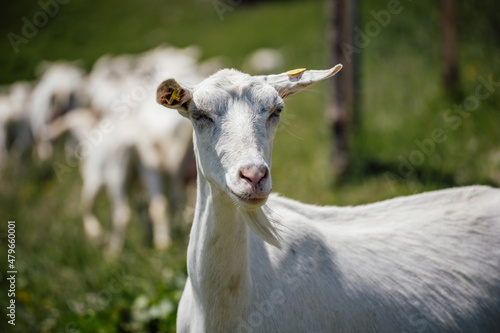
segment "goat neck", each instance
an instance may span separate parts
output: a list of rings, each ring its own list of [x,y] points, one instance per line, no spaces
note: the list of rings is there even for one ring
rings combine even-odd
[[[199,169],[197,187],[198,194],[196,204],[197,208],[191,232],[188,250],[188,272],[194,292],[200,296],[200,302],[207,319],[206,326],[206,331],[214,332],[231,324],[237,318],[231,318],[231,314],[244,312],[249,305],[251,290],[251,282],[248,264],[248,229],[232,200],[226,193],[211,185],[205,178]]]

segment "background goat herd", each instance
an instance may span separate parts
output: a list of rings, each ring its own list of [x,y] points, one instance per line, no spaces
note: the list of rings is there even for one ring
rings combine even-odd
[[[40,79],[36,82],[18,82],[2,88],[0,99],[0,163],[5,164],[9,158],[15,163],[21,163],[21,156],[39,163],[52,158],[53,142],[67,132],[71,133],[65,148],[66,156],[64,160],[50,162],[57,178],[62,182],[71,168],[79,167],[83,181],[81,198],[85,233],[96,242],[109,241],[107,253],[114,256],[121,251],[126,226],[131,214],[127,198],[127,174],[132,164],[136,167],[142,182],[148,193],[149,213],[153,226],[153,240],[155,248],[166,249],[170,243],[168,223],[170,206],[183,207],[185,185],[196,177],[192,147],[192,130],[190,124],[176,113],[166,112],[155,101],[155,90],[163,77],[174,76],[195,84],[220,66],[217,59],[199,63],[199,50],[194,47],[179,49],[172,47],[162,47],[137,55],[103,56],[96,62],[88,75],[75,63],[63,61],[39,64]],[[107,237],[92,209],[100,188],[105,187],[112,203],[112,233]],[[162,183],[163,174],[169,177],[168,183],[173,204],[169,205]]]

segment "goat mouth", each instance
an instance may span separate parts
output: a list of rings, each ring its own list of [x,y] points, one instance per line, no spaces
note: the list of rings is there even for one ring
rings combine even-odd
[[[267,201],[268,197],[269,194],[260,195],[244,194],[238,194],[233,191],[228,187],[227,186],[228,191],[239,201],[237,202],[242,202],[246,204],[254,206],[259,205],[259,206],[263,204]]]

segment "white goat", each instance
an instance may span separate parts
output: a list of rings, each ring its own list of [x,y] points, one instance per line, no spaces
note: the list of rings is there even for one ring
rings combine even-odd
[[[58,118],[49,129],[54,139],[65,131],[70,131],[79,143],[72,149],[67,149],[68,161],[81,161],[83,221],[86,234],[92,240],[101,242],[104,235],[99,220],[93,212],[94,202],[101,188],[105,187],[110,198],[112,206],[112,230],[107,251],[112,256],[119,254],[122,248],[126,229],[130,216],[130,211],[127,195],[127,174],[134,161],[148,194],[149,214],[152,222],[153,245],[158,249],[165,249],[170,245],[169,208],[162,184],[163,174],[169,176],[169,184],[175,194],[175,198],[182,197],[186,178],[194,176],[185,173],[187,167],[184,163],[192,152],[192,129],[188,122],[178,115],[164,113],[157,116],[157,127],[153,126],[139,113],[131,113],[127,118],[119,120],[109,117],[99,120],[90,110],[79,108]],[[88,140],[92,136],[94,143]],[[133,157],[138,157],[136,162]]]
[[[116,112],[117,107],[122,105],[131,106],[130,98],[126,94],[130,95],[133,89],[138,86],[138,78],[133,74],[137,63],[136,57],[129,55],[121,55],[113,57],[109,55],[104,55],[97,60],[88,76],[88,81],[86,89],[87,94],[90,100],[90,105],[92,109],[97,111],[101,116],[109,116]]]
[[[167,200],[163,192],[162,179],[162,173],[166,173],[171,179],[170,183],[179,193],[182,171],[181,166],[185,156],[192,150],[190,137],[192,130],[182,120],[171,117],[169,124],[170,128],[165,129],[163,133],[154,133],[152,127],[141,118],[136,115],[132,115],[124,121],[119,121],[111,132],[105,134],[101,143],[93,147],[91,152],[83,159],[81,171],[84,182],[82,190],[85,229],[90,236],[99,236],[98,220],[92,212],[92,206],[101,186],[105,184],[113,202],[113,230],[110,241],[108,251],[112,255],[116,255],[121,251],[125,229],[129,219],[130,211],[127,201],[126,186],[126,178],[131,158],[134,152],[138,153],[138,167],[144,184],[148,192],[149,202],[149,213],[153,226],[153,243],[157,249],[166,249],[171,243],[168,220],[169,210]],[[176,193],[177,197],[182,194]],[[164,143],[160,144],[161,139]]]
[[[196,210],[189,243],[187,265],[189,277],[178,309],[177,332],[463,332],[500,332],[500,190],[477,186],[431,192],[357,207],[318,207],[271,195],[271,155],[273,139],[279,122],[284,98],[305,88],[315,82],[332,76],[342,67],[338,65],[328,71],[296,71],[275,75],[252,77],[234,70],[221,70],[192,89],[172,79],[163,82],[158,88],[157,101],[166,107],[174,108],[192,121],[198,173]]]
[[[30,83],[26,82],[18,82],[7,87],[0,92],[0,167],[4,164],[8,156],[7,147],[7,134],[9,126],[15,126],[15,131],[13,140],[15,148],[19,151],[15,152],[20,155],[26,150],[30,142],[30,135],[28,127],[29,115],[28,117],[27,106],[32,87]]]
[[[52,146],[47,138],[50,134],[48,128],[51,121],[72,109],[80,106],[84,98],[85,82],[83,70],[73,63],[62,61],[57,62],[41,64],[43,74],[33,91],[29,108],[31,129],[35,141],[38,157],[43,160],[47,159],[52,153]]]

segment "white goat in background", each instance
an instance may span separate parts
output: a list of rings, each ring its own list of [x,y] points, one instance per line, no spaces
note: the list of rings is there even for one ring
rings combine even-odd
[[[187,265],[189,277],[178,309],[177,332],[438,332],[500,332],[500,190],[477,186],[430,192],[357,207],[318,207],[271,195],[271,155],[273,140],[280,118],[284,98],[336,73],[342,67],[338,65],[328,71],[296,71],[275,75],[252,77],[234,70],[221,70],[192,89],[170,78],[158,87],[157,101],[190,119],[194,129],[194,144],[198,170],[196,210],[189,243]]]
[[[170,245],[169,214],[168,202],[163,192],[162,175],[166,174],[171,179],[169,183],[176,197],[183,197],[184,180],[194,176],[185,173],[187,157],[192,154],[191,135],[192,131],[190,125],[179,116],[171,117],[169,122],[170,128],[161,133],[154,133],[150,125],[139,114],[132,114],[125,119],[113,124],[109,117],[99,121],[91,111],[86,109],[77,109],[59,118],[54,124],[53,132],[56,136],[68,129],[77,139],[80,144],[88,139],[88,134],[103,129],[99,142],[95,145],[87,145],[86,152],[81,156],[82,198],[84,230],[89,238],[99,242],[103,240],[104,234],[100,223],[93,211],[94,202],[101,188],[105,187],[111,200],[112,208],[112,229],[107,250],[110,255],[115,256],[121,251],[125,236],[125,230],[130,218],[130,211],[127,195],[127,174],[132,164],[136,164],[143,183],[148,193],[149,213],[153,226],[153,244],[158,249],[165,249]],[[82,153],[76,144],[73,154],[78,155]],[[137,163],[133,163],[133,157],[138,157]],[[77,160],[79,156],[73,156],[69,158]],[[166,142],[169,149],[164,148]],[[159,144],[160,138],[164,144]]]
[[[4,165],[8,156],[8,130],[10,126],[14,127],[15,131],[13,140],[14,150],[17,150],[16,154],[21,155],[27,149],[30,142],[29,119],[27,105],[32,88],[30,83],[26,82],[18,82],[3,88],[0,92],[0,166]]]
[[[86,92],[90,101],[90,106],[93,110],[97,111],[100,116],[108,116],[114,114],[118,102],[125,103],[129,102],[123,96],[126,94],[130,94],[133,88],[137,87],[138,83],[138,79],[134,72],[137,65],[137,60],[135,56],[129,55],[121,55],[113,57],[109,55],[104,55],[97,60],[88,76]]]
[[[46,63],[41,65],[42,76],[33,91],[30,101],[29,110],[30,114],[29,116],[32,134],[35,142],[38,157],[43,160],[47,159],[52,153],[52,146],[47,138],[51,136],[48,130],[50,124],[53,120],[74,108],[81,106],[85,97],[85,83],[84,72],[79,66],[70,62],[61,61],[53,63]]]

